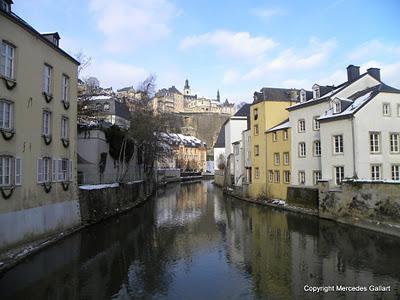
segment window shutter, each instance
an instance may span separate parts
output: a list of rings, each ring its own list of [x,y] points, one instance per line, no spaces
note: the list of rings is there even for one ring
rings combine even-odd
[[[52,181],[55,182],[57,181],[57,161],[58,160],[54,159],[52,161]]]
[[[42,170],[43,166],[43,162],[42,158],[38,158],[37,165],[37,179],[38,183],[42,183],[43,181],[43,174]]]
[[[72,181],[73,179],[73,161],[71,160],[69,160],[69,181]]]
[[[15,185],[21,185],[22,183],[22,159],[20,157],[16,157],[15,160]]]
[[[0,74],[5,75],[5,50],[6,46],[4,42],[1,42],[1,46],[0,59]]]
[[[62,160],[60,159],[57,160],[58,170],[58,181],[62,181],[63,177],[62,179]]]

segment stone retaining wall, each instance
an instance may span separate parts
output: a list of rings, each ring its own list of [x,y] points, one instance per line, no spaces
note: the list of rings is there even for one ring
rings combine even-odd
[[[318,196],[319,198],[318,192],[318,188],[299,186],[289,186],[287,192],[287,200],[290,205],[303,207],[313,209],[318,209]]]

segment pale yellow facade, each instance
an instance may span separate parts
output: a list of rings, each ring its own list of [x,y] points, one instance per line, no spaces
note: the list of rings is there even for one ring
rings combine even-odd
[[[267,155],[268,147],[265,132],[288,118],[288,111],[285,109],[298,102],[295,101],[274,101],[266,100],[257,103],[253,103],[250,108],[251,139],[252,165],[252,182],[249,186],[249,196],[253,198],[262,197],[266,197],[267,193]]]
[[[266,132],[266,136],[268,148],[267,155],[267,183],[266,196],[270,199],[279,199],[286,200],[287,196],[287,188],[290,183],[291,159],[290,153],[291,141],[291,135],[290,128],[280,129]]]
[[[1,119],[7,118],[11,123],[0,123],[0,154],[2,175],[0,181],[0,250],[36,237],[77,225],[80,221],[76,175],[76,135],[77,95],[77,70],[78,62],[58,48],[57,44],[50,42],[33,29],[24,24],[9,13],[0,10],[0,44],[12,49],[12,60],[7,61],[12,70],[12,76],[0,69],[0,108],[4,114],[5,102],[10,116],[3,115]],[[51,66],[51,72],[47,96],[43,95],[45,66]],[[48,112],[49,122],[44,122],[44,112]],[[44,157],[49,164],[45,166]],[[44,129],[48,133],[43,137]],[[44,124],[50,125],[46,130]],[[41,168],[39,173],[39,158]]]

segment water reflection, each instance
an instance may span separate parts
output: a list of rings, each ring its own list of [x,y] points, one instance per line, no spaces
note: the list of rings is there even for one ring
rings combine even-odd
[[[29,259],[0,278],[0,299],[217,299],[255,299],[331,298],[354,299],[381,298],[381,294],[306,294],[303,290],[304,285],[367,285],[372,284],[391,285],[392,293],[383,295],[383,299],[397,299],[400,285],[400,241],[365,231],[310,217],[277,211],[232,199],[226,198],[208,182],[169,186],[159,192],[154,199],[122,216],[91,227],[64,240]]]

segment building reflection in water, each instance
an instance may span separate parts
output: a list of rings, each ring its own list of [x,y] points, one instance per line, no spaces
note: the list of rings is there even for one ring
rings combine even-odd
[[[152,200],[124,215],[90,227],[61,241],[30,258],[0,278],[0,299],[147,299],[151,298],[184,299],[190,297],[194,299],[252,299],[335,298],[338,294],[304,294],[303,285],[367,285],[372,284],[391,285],[393,293],[383,295],[389,299],[398,297],[400,274],[400,240],[314,218],[275,210],[224,197],[219,189],[214,189],[210,181],[192,184],[167,186]],[[354,299],[355,293],[342,294],[343,299]],[[363,299],[371,295],[359,294],[358,298]]]

